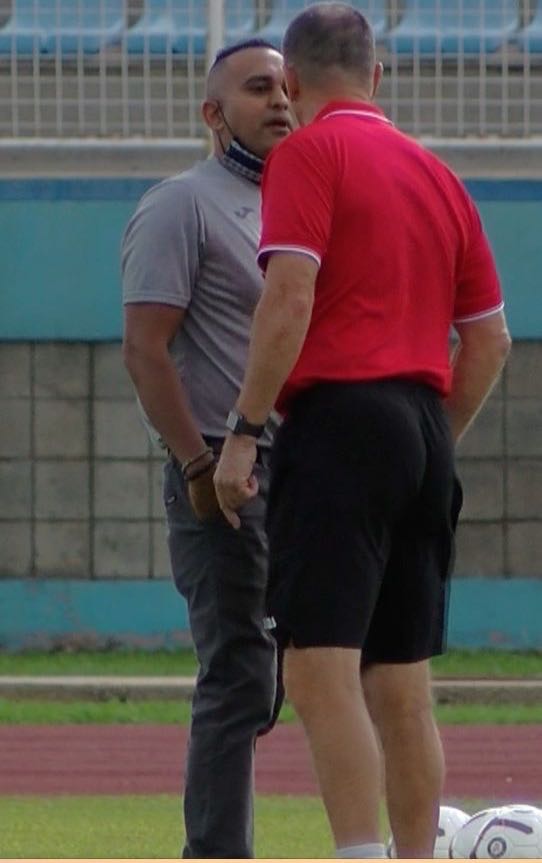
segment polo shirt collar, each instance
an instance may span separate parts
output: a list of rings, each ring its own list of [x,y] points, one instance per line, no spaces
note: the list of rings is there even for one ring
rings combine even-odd
[[[315,117],[313,122],[339,116],[347,116],[345,115],[357,116],[363,119],[372,119],[392,125],[392,122],[387,118],[382,110],[372,103],[368,102],[346,100],[344,101],[332,101],[326,104]]]

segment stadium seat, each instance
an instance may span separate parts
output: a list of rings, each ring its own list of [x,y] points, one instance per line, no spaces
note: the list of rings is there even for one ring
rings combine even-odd
[[[126,42],[128,53],[141,54],[148,51],[153,54],[164,54],[170,51],[174,53],[204,55],[206,50],[207,22],[207,3],[202,0],[146,0],[142,17],[127,33]],[[225,0],[225,44],[253,35],[255,16],[254,0]]]
[[[307,3],[302,0],[274,0],[271,16],[268,22],[257,33],[258,37],[268,40],[278,48],[281,47],[282,38],[287,26],[293,17],[307,6],[319,0],[311,0]],[[367,16],[373,28],[376,39],[381,39],[386,29],[386,0],[349,0],[349,2]]]
[[[120,41],[124,28],[124,0],[13,0],[13,9],[12,14],[6,25],[0,30],[0,53],[8,54],[14,51],[18,55],[31,55],[35,53],[55,53],[59,50],[63,55],[80,52],[91,53],[99,51],[102,46]]]
[[[542,0],[538,0],[538,2],[534,16],[530,23],[518,34],[517,41],[524,50],[533,54],[542,54]]]
[[[517,0],[407,0],[401,22],[389,33],[388,44],[393,53],[425,56],[446,55],[476,55],[495,51],[514,35],[519,25],[519,13]]]

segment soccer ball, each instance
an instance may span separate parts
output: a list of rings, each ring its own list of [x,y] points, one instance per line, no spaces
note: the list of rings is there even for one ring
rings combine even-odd
[[[469,858],[477,838],[483,826],[487,822],[500,811],[500,808],[495,807],[482,810],[476,813],[466,821],[455,834],[450,845],[449,856],[459,858]]]
[[[470,816],[461,810],[453,807],[441,806],[440,808],[437,838],[435,843],[433,857],[437,859],[449,858],[449,849],[451,840],[457,831],[468,821]],[[387,847],[388,857],[395,858],[396,854],[395,844],[391,836]]]
[[[526,858],[533,859],[542,859],[542,810],[527,805],[516,804],[482,811],[476,814],[457,832],[451,843],[450,854],[451,858],[494,859]]]
[[[460,828],[469,820],[470,816],[465,812],[457,808],[444,806],[440,808],[439,822],[433,857],[437,859],[449,858],[450,854],[449,851],[451,841]]]

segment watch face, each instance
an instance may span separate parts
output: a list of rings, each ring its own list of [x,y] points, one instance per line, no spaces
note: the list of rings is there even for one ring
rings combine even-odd
[[[226,428],[234,434],[241,435],[248,435],[258,438],[262,433],[266,425],[257,425],[249,423],[244,417],[233,409],[229,414],[226,421]]]
[[[233,410],[229,412],[226,422],[226,428],[234,433],[241,418],[237,412]]]

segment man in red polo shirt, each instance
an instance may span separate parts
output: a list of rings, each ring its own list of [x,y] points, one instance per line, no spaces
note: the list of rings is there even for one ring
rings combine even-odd
[[[286,689],[307,733],[339,857],[384,857],[378,826],[381,759],[373,722],[383,747],[389,816],[399,857],[432,857],[444,770],[440,740],[431,709],[429,658],[444,650],[447,590],[461,491],[454,477],[454,445],[476,414],[497,379],[509,349],[502,297],[493,259],[474,204],[455,175],[416,142],[401,134],[372,102],[382,71],[375,58],[373,35],[364,17],[349,5],[329,3],[309,7],[292,21],[284,37],[284,53],[289,94],[301,128],[277,147],[266,164],[263,186],[263,231],[258,259],[267,276],[253,325],[248,365],[240,396],[228,419],[229,434],[215,478],[222,510],[235,528],[238,509],[257,491],[253,471],[257,437],[274,404],[285,416],[274,449],[267,525],[270,543],[268,612],[276,624],[277,639],[285,649]],[[459,337],[458,348],[450,356],[449,337],[453,325]]]

